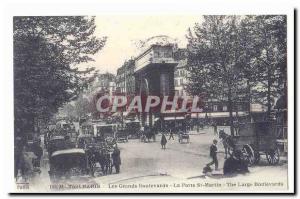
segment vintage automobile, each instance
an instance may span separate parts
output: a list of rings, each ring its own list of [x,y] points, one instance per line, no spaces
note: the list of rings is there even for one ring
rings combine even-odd
[[[50,170],[48,171],[51,182],[59,182],[62,180],[69,180],[73,178],[86,177],[90,177],[90,171],[91,171],[88,159],[87,158],[86,152],[82,149],[74,148],[70,149],[67,149],[55,151],[51,156],[49,160],[50,168]]]
[[[89,122],[84,122],[80,127],[79,134],[82,135],[95,135],[95,128],[93,123]]]
[[[58,150],[61,150],[66,148],[65,144],[66,146],[65,137],[63,136],[54,136],[50,138],[48,142],[48,150],[47,148],[49,157],[53,154],[52,153]]]
[[[117,129],[117,125],[113,124],[97,124],[99,125],[95,125],[96,130],[96,134],[97,140],[101,141],[110,140],[115,140],[116,136]]]
[[[139,133],[141,126],[140,127],[140,122],[138,121],[125,121],[125,130],[127,131],[128,137],[129,138],[134,139],[139,138]]]
[[[74,124],[72,122],[66,121],[61,121],[57,122],[55,126],[55,131],[58,133],[56,134],[67,135],[71,138],[78,136],[77,135]]]

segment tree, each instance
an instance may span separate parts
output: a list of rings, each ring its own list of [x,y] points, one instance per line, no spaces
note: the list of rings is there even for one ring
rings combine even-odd
[[[92,113],[93,109],[91,108],[93,108],[93,104],[85,97],[81,95],[80,96],[75,102],[75,113],[77,118],[80,118],[85,117],[89,114]]]
[[[259,54],[256,58],[256,64],[259,65],[259,70],[258,81],[262,89],[256,91],[255,94],[256,99],[267,105],[267,115],[269,119],[271,110],[276,98],[280,96],[286,95],[287,91],[287,50],[286,33],[287,29],[286,16],[280,15],[262,15],[260,16],[256,16],[255,19],[254,35],[256,38],[255,40]]]
[[[240,59],[241,75],[244,81],[242,81],[244,87],[240,89],[239,93],[243,96],[244,100],[248,102],[248,110],[250,122],[252,117],[251,114],[252,95],[253,91],[251,90],[255,89],[260,71],[260,67],[257,63],[257,57],[260,55],[259,46],[257,42],[257,35],[255,34],[256,20],[255,16],[244,16],[241,21],[239,31],[239,39],[238,37],[239,42],[241,55]]]
[[[98,38],[94,35],[95,27],[94,18],[79,16],[77,17],[14,17],[14,75],[15,119],[16,133],[22,135],[33,132],[33,127],[39,119],[47,120],[65,103],[76,98],[81,91],[91,82],[96,74],[95,70],[92,66],[81,71],[78,66],[80,63],[86,63],[93,60],[91,56],[99,51],[105,44],[106,38]]]
[[[65,116],[73,121],[78,121],[78,116],[77,118],[75,106],[71,103],[66,103],[68,104],[65,104],[59,112],[59,114]]]
[[[189,77],[188,91],[194,95],[204,92],[208,97],[220,100],[225,99],[228,103],[228,110],[230,114],[231,132],[233,134],[233,127],[232,112],[234,103],[240,101],[248,101],[249,106],[248,108],[249,114],[252,99],[261,101],[265,101],[268,106],[268,115],[270,115],[271,107],[274,100],[279,93],[286,94],[286,16],[204,16],[204,22],[201,24],[196,24],[193,31],[189,30],[188,39],[188,53]]]
[[[229,118],[231,129],[231,134],[233,134],[233,102],[238,97],[239,91],[243,85],[242,78],[242,62],[243,50],[242,52],[239,38],[240,30],[239,31],[240,18],[236,16],[204,16],[204,22],[201,24],[195,24],[193,31],[190,31],[188,37],[189,44],[188,50],[189,54],[188,59],[189,70],[190,72],[188,89],[192,94],[197,95],[204,91],[209,98],[227,101],[228,104]]]

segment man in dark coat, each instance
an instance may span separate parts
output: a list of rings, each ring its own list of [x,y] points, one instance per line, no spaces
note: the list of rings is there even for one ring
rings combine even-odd
[[[162,149],[166,149],[166,146],[167,140],[164,134],[162,134],[161,143]]]
[[[118,145],[116,145],[112,154],[113,164],[114,168],[115,166],[116,172],[117,173],[121,172],[120,171],[121,160],[120,155],[120,151],[117,146]]]
[[[215,164],[215,170],[218,170],[218,163],[217,154],[218,150],[216,144],[217,146],[217,140],[215,139],[214,138],[213,143],[210,147],[210,157],[212,158],[212,162],[208,163],[207,166],[211,166],[211,165]]]
[[[169,140],[172,138],[174,141],[174,134],[172,129],[171,128],[169,132],[170,132]]]
[[[43,154],[43,150],[38,141],[35,141],[32,146],[32,151],[37,158],[35,159],[34,163],[34,167],[40,167],[41,157],[42,159]]]

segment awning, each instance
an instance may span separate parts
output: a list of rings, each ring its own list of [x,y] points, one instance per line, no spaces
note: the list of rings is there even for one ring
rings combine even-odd
[[[191,118],[205,118],[206,117],[206,113],[198,113],[198,115],[197,117],[197,113],[192,113],[191,116]]]
[[[172,120],[181,120],[186,118],[183,117],[164,117],[165,122],[167,119],[167,121]]]
[[[210,118],[224,118],[229,117],[229,112],[213,112],[211,113],[207,113],[207,117]],[[198,117],[197,117],[197,113],[192,113],[191,116],[191,118],[205,118],[206,117],[206,113],[198,113]],[[238,116],[244,116],[249,115],[245,112],[238,112]],[[231,113],[234,115],[232,116],[236,116],[236,112]]]
[[[137,120],[131,121],[133,120],[124,120],[124,123],[139,123],[139,121]]]

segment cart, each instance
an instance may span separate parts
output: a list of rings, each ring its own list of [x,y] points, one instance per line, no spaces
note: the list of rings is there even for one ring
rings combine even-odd
[[[185,143],[189,143],[190,139],[189,134],[185,132],[180,132],[178,136],[178,139],[179,143],[182,143],[180,144],[184,143],[184,139],[185,141]]]
[[[276,138],[276,126],[275,122],[265,121],[267,122],[260,122],[240,124],[236,128],[237,135],[232,137],[233,143],[234,143],[230,153],[234,153],[237,151],[241,151],[244,158],[248,161],[249,165],[257,164],[259,162],[262,155],[265,155],[267,160],[270,165],[275,165],[279,163],[280,157],[279,151]]]

